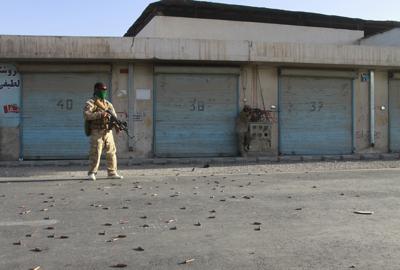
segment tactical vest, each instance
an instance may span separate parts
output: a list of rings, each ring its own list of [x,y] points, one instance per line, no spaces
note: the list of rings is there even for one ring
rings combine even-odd
[[[86,135],[89,136],[91,135],[92,130],[106,130],[109,128],[108,123],[108,119],[106,118],[100,118],[102,119],[90,120],[86,120],[84,126]],[[93,113],[102,112],[104,111],[98,107],[94,104],[95,102],[92,98],[89,102],[93,104],[95,108],[94,107]],[[106,101],[106,106],[105,104],[106,109],[109,109],[109,105]]]

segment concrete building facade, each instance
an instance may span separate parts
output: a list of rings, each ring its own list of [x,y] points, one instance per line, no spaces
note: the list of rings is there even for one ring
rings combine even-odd
[[[81,159],[87,156],[88,140],[83,131],[82,107],[85,101],[92,96],[94,82],[104,81],[109,85],[111,99],[120,118],[128,122],[130,133],[136,137],[131,139],[121,132],[116,138],[119,158],[238,156],[235,118],[244,105],[248,105],[262,113],[262,121],[254,121],[250,131],[255,136],[251,151],[255,155],[346,155],[362,153],[377,153],[400,152],[400,94],[400,48],[396,37],[400,24],[396,22],[379,22],[315,14],[226,5],[192,1],[167,1],[163,0],[150,5],[128,31],[125,37],[117,38],[102,37],[0,36],[0,103],[2,111],[0,115],[0,160],[37,159]]]

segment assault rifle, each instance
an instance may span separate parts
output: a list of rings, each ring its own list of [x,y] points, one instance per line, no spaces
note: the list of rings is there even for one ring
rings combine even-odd
[[[128,137],[132,139],[135,137],[129,135],[128,125],[126,121],[122,121],[118,119],[116,115],[110,110],[105,108],[100,102],[97,98],[95,101],[95,105],[104,111],[109,115],[109,119],[108,128],[110,130],[114,127],[119,130],[124,131],[125,131]]]

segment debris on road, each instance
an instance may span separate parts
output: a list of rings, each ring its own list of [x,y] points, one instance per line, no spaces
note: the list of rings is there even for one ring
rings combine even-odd
[[[187,259],[180,264],[188,264],[193,262],[196,260],[193,258],[189,259]]]
[[[21,215],[25,215],[31,213],[31,210],[27,210],[19,213]]]
[[[115,265],[109,266],[112,268],[124,268],[128,266],[125,264],[120,263]]]
[[[139,246],[139,247],[133,249],[133,250],[137,251],[141,251],[140,252],[145,250],[143,248]]]
[[[354,211],[355,214],[366,215],[371,215],[375,213],[372,211]]]

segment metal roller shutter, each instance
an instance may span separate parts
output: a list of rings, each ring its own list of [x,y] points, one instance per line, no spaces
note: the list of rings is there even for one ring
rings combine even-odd
[[[88,157],[89,140],[85,135],[83,129],[83,108],[86,100],[92,96],[93,90],[93,85],[98,81],[103,81],[108,83],[110,79],[109,74],[105,73],[28,73],[23,75],[23,127],[22,131],[23,159],[78,159]]]
[[[389,127],[390,149],[391,152],[400,152],[400,76],[393,76],[393,78],[389,80]]]
[[[184,157],[207,156],[237,156],[237,151],[235,127],[235,118],[238,112],[238,76],[234,74],[173,74],[161,73],[156,75],[155,132],[155,155],[161,157]]]
[[[323,154],[327,155],[348,154],[352,153],[353,145],[352,104],[352,72],[347,77],[340,73],[344,78],[336,78],[334,71],[329,77],[325,71],[320,77],[316,71],[312,77],[313,71],[303,75],[299,73],[289,74],[280,77],[279,102],[279,135],[280,153],[286,155],[304,155]]]

